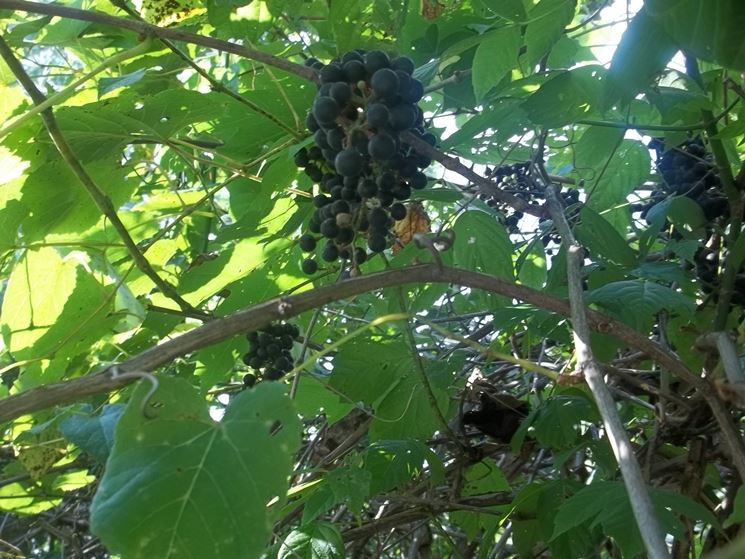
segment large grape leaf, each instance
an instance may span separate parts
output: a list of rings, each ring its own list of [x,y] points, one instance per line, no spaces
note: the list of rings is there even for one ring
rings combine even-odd
[[[527,56],[529,64],[536,64],[541,58],[562,35],[564,29],[573,19],[576,4],[575,0],[541,0],[528,11],[528,23],[525,35],[525,43],[527,47]]]
[[[605,90],[606,106],[609,106],[620,97],[624,103],[630,101],[639,92],[647,88],[656,74],[663,70],[677,50],[671,38],[659,22],[650,16],[644,6],[628,25],[612,58]]]
[[[54,248],[47,247],[27,251],[12,271],[3,300],[0,325],[6,347],[17,360],[54,357],[61,359],[89,349],[91,344],[100,339],[103,333],[112,330],[118,319],[112,315],[114,286],[104,286],[75,258],[63,258]]]
[[[541,86],[537,91],[530,95],[523,104],[523,108],[533,123],[552,128],[558,128],[589,117],[596,113],[600,109],[602,88],[606,71],[602,66],[594,65],[588,65],[559,73]]]
[[[602,526],[603,533],[613,538],[627,557],[635,557],[643,551],[642,543],[625,488],[621,482],[611,481],[596,481],[576,493],[562,504],[556,517],[553,538],[557,538],[571,529],[582,526]],[[718,524],[716,518],[700,504],[685,496],[661,489],[654,489],[650,494],[658,518],[665,532],[679,536],[684,530],[684,526],[679,517],[681,514],[693,520],[701,520],[707,523]]]
[[[441,459],[422,442],[411,440],[391,440],[374,442],[363,455],[364,468],[371,473],[370,492],[373,496],[403,485],[420,476],[429,466],[432,482],[436,484],[441,482],[444,471]]]
[[[568,389],[564,393],[550,398],[537,409],[532,422],[536,438],[542,446],[555,449],[566,449],[577,443],[581,433],[581,422],[592,422],[598,419],[597,412],[589,397],[581,391],[574,389]]]
[[[689,314],[695,310],[695,303],[683,294],[663,285],[649,281],[637,280],[627,280],[608,283],[595,290],[588,292],[585,299],[588,304],[596,303],[617,316],[622,320],[641,331],[646,331],[656,314],[663,310],[674,313]]]
[[[158,390],[146,409],[154,418],[145,417],[141,409],[143,399],[151,386],[146,382],[137,387],[116,429],[115,443],[91,509],[91,528],[111,550],[126,559],[182,559],[197,558],[230,559],[260,557],[271,532],[271,519],[266,505],[274,499],[284,500],[294,452],[299,446],[300,424],[281,384],[263,383],[234,397],[220,423],[211,421],[206,404],[188,383],[179,379],[160,377]]]
[[[698,57],[738,70],[745,70],[745,46],[742,39],[742,31],[745,27],[745,11],[741,0],[718,0],[714,2],[702,2],[698,0],[649,0],[644,4],[647,10],[676,41],[679,48],[690,51]]]
[[[596,212],[586,206],[580,211],[581,221],[576,227],[575,231],[580,241],[590,250],[593,257],[597,257],[629,268],[636,264],[636,255],[624,239],[611,224]]]
[[[340,559],[344,557],[344,544],[338,528],[333,524],[326,522],[315,522],[301,527],[294,530],[286,537],[279,550],[277,559]]]
[[[466,211],[458,218],[454,226],[456,237],[453,256],[455,265],[463,268],[486,273],[511,280],[514,276],[514,271],[512,259],[512,244],[505,229],[493,216],[479,211]]]
[[[513,25],[497,29],[489,32],[484,35],[476,51],[473,62],[472,81],[476,98],[479,102],[492,87],[496,86],[507,71],[517,65],[518,53],[521,41],[520,31],[518,27]]]

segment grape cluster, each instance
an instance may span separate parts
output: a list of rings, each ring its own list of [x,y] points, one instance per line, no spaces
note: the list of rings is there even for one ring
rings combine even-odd
[[[658,139],[653,139],[648,146],[656,151],[657,168],[663,180],[663,188],[666,193],[689,197],[701,206],[707,221],[712,221],[720,217],[726,217],[729,212],[729,205],[726,197],[723,193],[717,168],[713,163],[713,158],[706,150],[701,138],[694,138],[685,141],[674,149],[665,150],[664,142]]]
[[[305,253],[318,252],[325,262],[350,261],[355,269],[372,254],[385,251],[392,239],[391,227],[394,221],[405,219],[408,210],[402,202],[410,197],[413,190],[426,188],[428,180],[422,170],[432,164],[430,159],[417,153],[398,136],[408,130],[434,147],[436,137],[425,131],[422,111],[417,104],[424,94],[423,85],[412,76],[414,69],[412,60],[404,56],[391,59],[384,51],[358,49],[347,53],[326,65],[311,57],[305,63],[318,71],[320,83],[314,103],[305,120],[308,130],[313,133],[314,146],[296,151],[295,162],[318,187],[319,193],[312,198],[315,210],[299,243]],[[318,270],[318,261],[309,255],[302,263],[303,272],[311,275]]]
[[[541,187],[537,186],[530,175],[532,166],[530,162],[512,163],[492,169],[488,167],[485,172],[486,176],[492,178],[503,192],[512,194],[516,197],[532,203],[542,203],[545,199],[545,193]],[[510,233],[516,233],[520,232],[519,222],[524,218],[523,212],[514,209],[483,193],[479,197],[491,207],[497,208],[506,216],[505,225]],[[570,206],[579,202],[579,190],[571,189],[560,193],[565,205]],[[551,242],[560,243],[560,237],[547,233],[541,238],[545,247]],[[543,217],[539,219],[539,223],[547,222],[548,218]]]
[[[300,333],[298,327],[292,324],[280,323],[271,325],[248,334],[249,350],[243,357],[244,363],[261,375],[264,380],[278,380],[294,367],[291,350]],[[249,387],[256,381],[256,375],[245,375],[243,384]]]
[[[656,152],[657,169],[662,179],[662,189],[653,192],[650,201],[642,210],[642,216],[654,205],[665,199],[670,194],[689,197],[700,205],[707,222],[712,223],[729,216],[729,203],[723,191],[718,171],[702,140],[698,137],[687,140],[675,148],[666,150],[663,140],[653,138],[648,147]],[[694,257],[696,274],[701,284],[701,289],[706,294],[712,294],[716,301],[720,279],[719,277],[721,260],[728,249],[723,243],[716,229],[712,227],[705,245],[698,250]],[[736,278],[732,303],[738,305],[745,305],[745,270],[740,270]]]

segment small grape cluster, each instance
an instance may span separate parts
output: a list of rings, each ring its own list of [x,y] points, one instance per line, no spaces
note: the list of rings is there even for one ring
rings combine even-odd
[[[545,199],[545,194],[542,188],[537,187],[530,174],[532,167],[531,162],[512,163],[492,169],[488,167],[485,172],[486,176],[494,179],[500,189],[504,192],[512,194],[516,197],[532,203],[542,203]],[[512,208],[487,195],[479,195],[490,207],[498,208],[506,216],[505,225],[510,233],[516,233],[520,231],[519,224],[524,216],[523,212]],[[559,194],[568,207],[579,202],[579,190],[572,189]],[[560,240],[558,236],[547,233],[541,238],[545,247],[552,241],[558,244]],[[540,218],[539,223],[547,222],[548,218]]]
[[[649,143],[649,148],[656,150],[657,168],[663,180],[663,188],[666,193],[685,196],[694,200],[701,206],[706,219],[710,222],[729,213],[729,205],[726,197],[722,191],[720,178],[711,154],[707,152],[701,138],[691,138],[673,149],[666,150],[662,140],[654,139]]]
[[[729,215],[729,202],[723,192],[718,170],[700,137],[694,137],[687,140],[675,148],[666,150],[662,139],[653,139],[648,147],[656,151],[657,169],[662,179],[662,188],[653,192],[649,202],[642,208],[642,215],[646,215],[650,208],[671,194],[688,197],[700,205],[707,222],[712,223]],[[708,240],[694,255],[696,277],[700,280],[702,292],[706,294],[713,294],[714,299],[718,299],[719,275],[722,255],[728,250],[715,228],[711,228]],[[736,278],[732,303],[736,305],[745,305],[745,270],[741,269]]]
[[[277,323],[248,334],[249,350],[243,357],[243,362],[260,374],[264,380],[278,380],[293,368],[293,359],[291,353],[292,348],[300,333],[298,327],[292,324],[284,323]],[[244,385],[251,387],[256,382],[256,375],[245,375]]]
[[[422,170],[431,164],[432,160],[419,154],[399,137],[401,132],[409,131],[432,146],[436,144],[435,136],[425,131],[422,111],[417,104],[424,94],[422,83],[412,77],[414,66],[412,60],[404,56],[391,59],[384,51],[357,49],[349,52],[327,64],[310,57],[305,64],[319,71],[319,89],[305,122],[316,144],[295,154],[295,162],[318,187],[320,192],[313,198],[315,210],[299,243],[304,252],[311,253],[320,248],[320,258],[327,262],[350,261],[355,269],[373,254],[385,251],[392,239],[391,227],[394,221],[406,218],[408,209],[402,202],[410,197],[413,190],[426,188],[428,180]],[[309,255],[302,263],[303,272],[311,275],[318,270],[318,261]]]

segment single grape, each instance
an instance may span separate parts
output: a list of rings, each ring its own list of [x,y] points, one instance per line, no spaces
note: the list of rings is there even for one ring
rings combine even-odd
[[[372,252],[381,252],[385,250],[386,246],[386,238],[382,235],[372,235],[368,240],[368,246]]]
[[[339,174],[346,177],[352,177],[360,175],[363,169],[364,164],[364,160],[361,154],[356,149],[347,149],[338,153],[334,161],[334,166]]]
[[[414,63],[411,59],[405,56],[400,56],[390,61],[390,67],[395,70],[399,70],[404,72],[409,75],[413,74],[415,68]]]
[[[304,273],[310,275],[314,274],[317,271],[318,267],[317,263],[311,259],[305,259],[302,263],[301,268]]]
[[[318,123],[322,125],[325,124],[331,124],[339,115],[341,110],[340,107],[336,101],[330,97],[320,96],[315,99],[313,107],[313,115]]]
[[[310,252],[316,249],[316,241],[314,237],[308,234],[303,234],[299,240],[299,244],[301,248],[304,252]]]
[[[377,97],[385,99],[394,95],[397,93],[399,85],[399,79],[395,72],[388,68],[381,68],[374,73],[371,80],[372,87]],[[318,119],[318,115],[316,114],[316,118]]]
[[[390,207],[389,212],[391,217],[396,220],[401,220],[405,218],[407,214],[407,209],[403,204],[399,203],[395,203]]]
[[[398,149],[395,139],[388,134],[380,132],[382,133],[375,134],[370,140],[368,146],[369,155],[374,159],[381,161],[385,161],[391,159],[396,153]]]

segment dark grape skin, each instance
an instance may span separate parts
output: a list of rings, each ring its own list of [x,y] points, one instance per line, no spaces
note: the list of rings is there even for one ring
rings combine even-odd
[[[384,236],[380,235],[371,235],[368,241],[368,246],[372,252],[381,252],[385,250],[387,244]]]
[[[299,245],[304,252],[309,252],[313,251],[316,247],[316,242],[314,237],[308,234],[305,234],[300,237],[299,241]]]
[[[318,269],[318,265],[315,260],[309,259],[305,259],[302,263],[301,268],[304,273],[308,275],[314,274]]]
[[[425,174],[420,172],[416,172],[409,180],[409,185],[414,189],[422,189],[426,187],[428,180]]]
[[[390,216],[394,219],[398,221],[404,219],[407,214],[407,210],[405,206],[400,203],[394,203],[389,209]]]
[[[313,106],[313,115],[319,124],[328,124],[333,123],[335,119],[339,116],[341,110],[337,102],[330,97],[321,96],[323,97],[317,97]]]
[[[343,68],[348,80],[352,83],[356,83],[360,81],[365,79],[366,75],[365,65],[362,61],[356,60],[351,60],[344,63]]]
[[[373,208],[368,215],[368,219],[372,227],[377,228],[381,227],[386,225],[388,220],[388,215],[386,211],[381,208]]]
[[[337,64],[330,64],[322,68],[320,72],[320,79],[322,84],[345,81],[346,77],[343,70],[341,66]]]
[[[337,246],[332,242],[328,242],[324,247],[323,251],[321,256],[324,261],[328,262],[332,262],[336,260],[339,255],[339,251]]]
[[[399,87],[399,79],[395,71],[388,68],[381,68],[374,73],[371,79],[371,85],[376,96],[380,98],[387,98],[396,94]],[[317,114],[315,118],[319,118]]]
[[[390,135],[383,133],[378,133],[371,138],[368,145],[368,154],[374,159],[381,161],[386,161],[392,158],[396,153],[398,148],[395,139]]]
[[[368,74],[372,75],[378,70],[384,68],[388,68],[390,64],[390,60],[387,54],[379,50],[372,50],[365,54],[364,60],[365,68]]]
[[[359,176],[363,170],[364,160],[361,154],[356,149],[347,149],[338,153],[335,159],[334,164],[337,172],[342,176],[349,177]]]
[[[346,82],[337,82],[332,85],[330,91],[330,96],[341,106],[345,106],[351,98],[352,94],[351,90],[349,86]]]
[[[337,151],[341,151],[343,148],[343,142],[345,138],[345,135],[342,129],[338,128],[330,129],[326,134],[326,141],[330,148]]]
[[[402,131],[413,127],[417,116],[416,112],[412,105],[406,104],[400,104],[390,108],[390,124],[394,130]]]
[[[418,80],[412,79],[408,91],[401,94],[401,98],[404,102],[412,104],[418,103],[424,95],[424,88],[422,84]]]
[[[399,70],[404,72],[410,76],[413,74],[415,67],[414,62],[408,57],[404,56],[400,56],[390,61],[390,67],[395,70]]]
[[[385,128],[389,126],[390,114],[389,110],[383,103],[372,103],[367,107],[366,114],[367,123],[374,128]]]
[[[364,179],[358,184],[357,191],[358,195],[362,198],[369,198],[375,196],[377,191],[377,187],[375,183],[370,179]]]
[[[335,238],[339,232],[339,228],[334,218],[328,218],[321,223],[320,231],[322,235],[328,238]]]
[[[308,151],[304,148],[299,149],[294,156],[294,160],[295,164],[299,167],[305,167],[310,161],[308,155]]]

